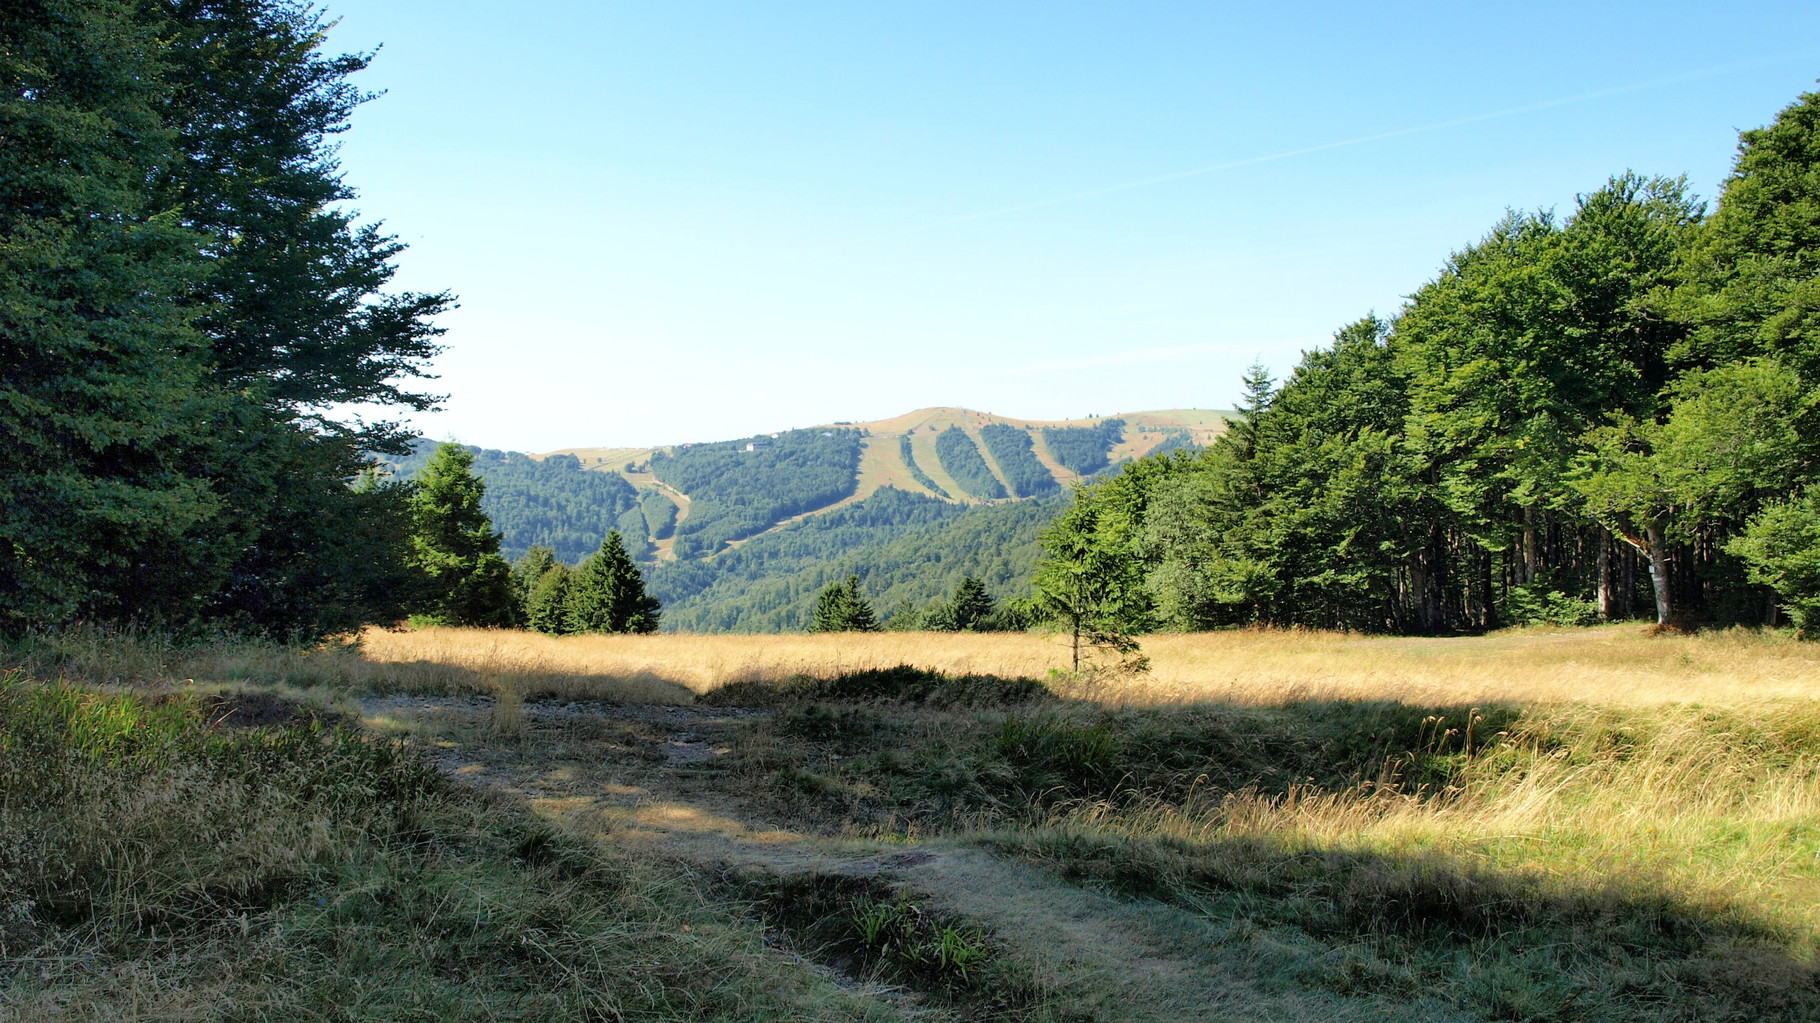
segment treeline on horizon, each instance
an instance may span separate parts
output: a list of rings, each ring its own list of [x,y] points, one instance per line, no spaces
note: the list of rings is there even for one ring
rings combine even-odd
[[[1094,578],[1093,611],[1101,628],[1130,632],[1254,624],[1425,634],[1483,630],[1513,624],[1649,617],[1664,626],[1717,623],[1820,625],[1820,489],[1813,486],[1820,441],[1820,94],[1805,94],[1767,127],[1742,133],[1735,167],[1710,215],[1680,179],[1623,174],[1579,198],[1570,213],[1512,212],[1448,261],[1391,319],[1368,316],[1337,331],[1331,345],[1310,351],[1280,385],[1254,367],[1237,420],[1210,450],[1142,459],[1114,478],[1084,488],[1044,535],[1046,565]]]

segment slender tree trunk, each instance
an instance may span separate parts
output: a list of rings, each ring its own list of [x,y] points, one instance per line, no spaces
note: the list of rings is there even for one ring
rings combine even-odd
[[[1670,566],[1663,530],[1659,525],[1652,524],[1644,528],[1648,549],[1649,569],[1654,595],[1658,627],[1668,627],[1672,614]]]
[[[1597,558],[1598,580],[1598,607],[1601,620],[1610,622],[1614,617],[1614,608],[1615,600],[1612,555],[1613,540],[1608,530],[1600,526],[1596,532],[1599,544]]]
[[[1530,506],[1523,509],[1524,527],[1522,537],[1522,555],[1518,570],[1518,583],[1527,585],[1535,581],[1539,559],[1539,547],[1535,508]]]
[[[1627,548],[1617,548],[1616,552],[1620,558],[1619,605],[1622,617],[1630,618],[1636,615],[1636,575],[1637,557]]]

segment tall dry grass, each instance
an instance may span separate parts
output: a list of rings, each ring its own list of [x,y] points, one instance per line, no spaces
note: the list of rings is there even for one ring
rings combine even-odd
[[[1820,644],[1801,643],[1782,633],[1739,630],[1655,638],[1633,625],[1592,629],[1506,632],[1489,636],[1436,639],[1364,637],[1333,633],[1258,630],[1144,637],[1142,651],[1152,659],[1149,673],[1071,689],[1070,694],[1109,704],[1148,705],[1216,701],[1255,704],[1307,699],[1385,699],[1431,704],[1589,702],[1618,707],[1694,702],[1731,706],[1770,700],[1820,700]],[[816,677],[903,664],[951,673],[1047,678],[1070,663],[1065,638],[1028,634],[896,633],[796,635],[686,635],[550,637],[528,632],[434,628],[399,632],[370,630],[360,637],[361,665],[344,665],[342,674],[368,685],[412,689],[483,690],[482,675],[509,676],[525,696],[681,703],[730,683]]]

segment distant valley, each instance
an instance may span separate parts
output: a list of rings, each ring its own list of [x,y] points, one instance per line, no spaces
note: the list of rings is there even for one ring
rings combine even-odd
[[[881,614],[929,602],[972,574],[1002,597],[1020,593],[1035,555],[1035,535],[1060,507],[1073,484],[1147,454],[1206,445],[1224,429],[1227,413],[1210,410],[1161,410],[1066,421],[1019,420],[960,408],[928,408],[882,421],[833,423],[730,440],[649,448],[577,447],[535,454],[476,448],[476,469],[488,483],[484,506],[503,535],[502,551],[514,560],[536,543],[551,546],[561,561],[578,562],[616,528],[648,570],[651,588],[665,604],[665,628],[697,631],[779,631],[802,627],[816,591],[831,580],[857,574]],[[392,463],[398,476],[414,476],[435,444],[423,441],[413,456]]]

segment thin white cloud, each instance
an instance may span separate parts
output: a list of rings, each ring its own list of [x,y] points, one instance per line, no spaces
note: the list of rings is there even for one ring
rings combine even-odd
[[[1263,351],[1279,347],[1285,343],[1252,341],[1241,342],[1218,342],[1145,348],[1041,361],[1010,363],[970,371],[973,375],[989,377],[1021,376],[1126,366],[1201,362],[1238,357],[1250,357]]]
[[[1811,59],[1814,51],[1804,51],[1708,68],[1485,113],[1367,135],[1209,165],[1031,202],[942,219],[894,233],[901,235],[1081,201],[1090,198],[1356,145],[1473,124],[1625,94],[1730,74],[1799,59]]]

